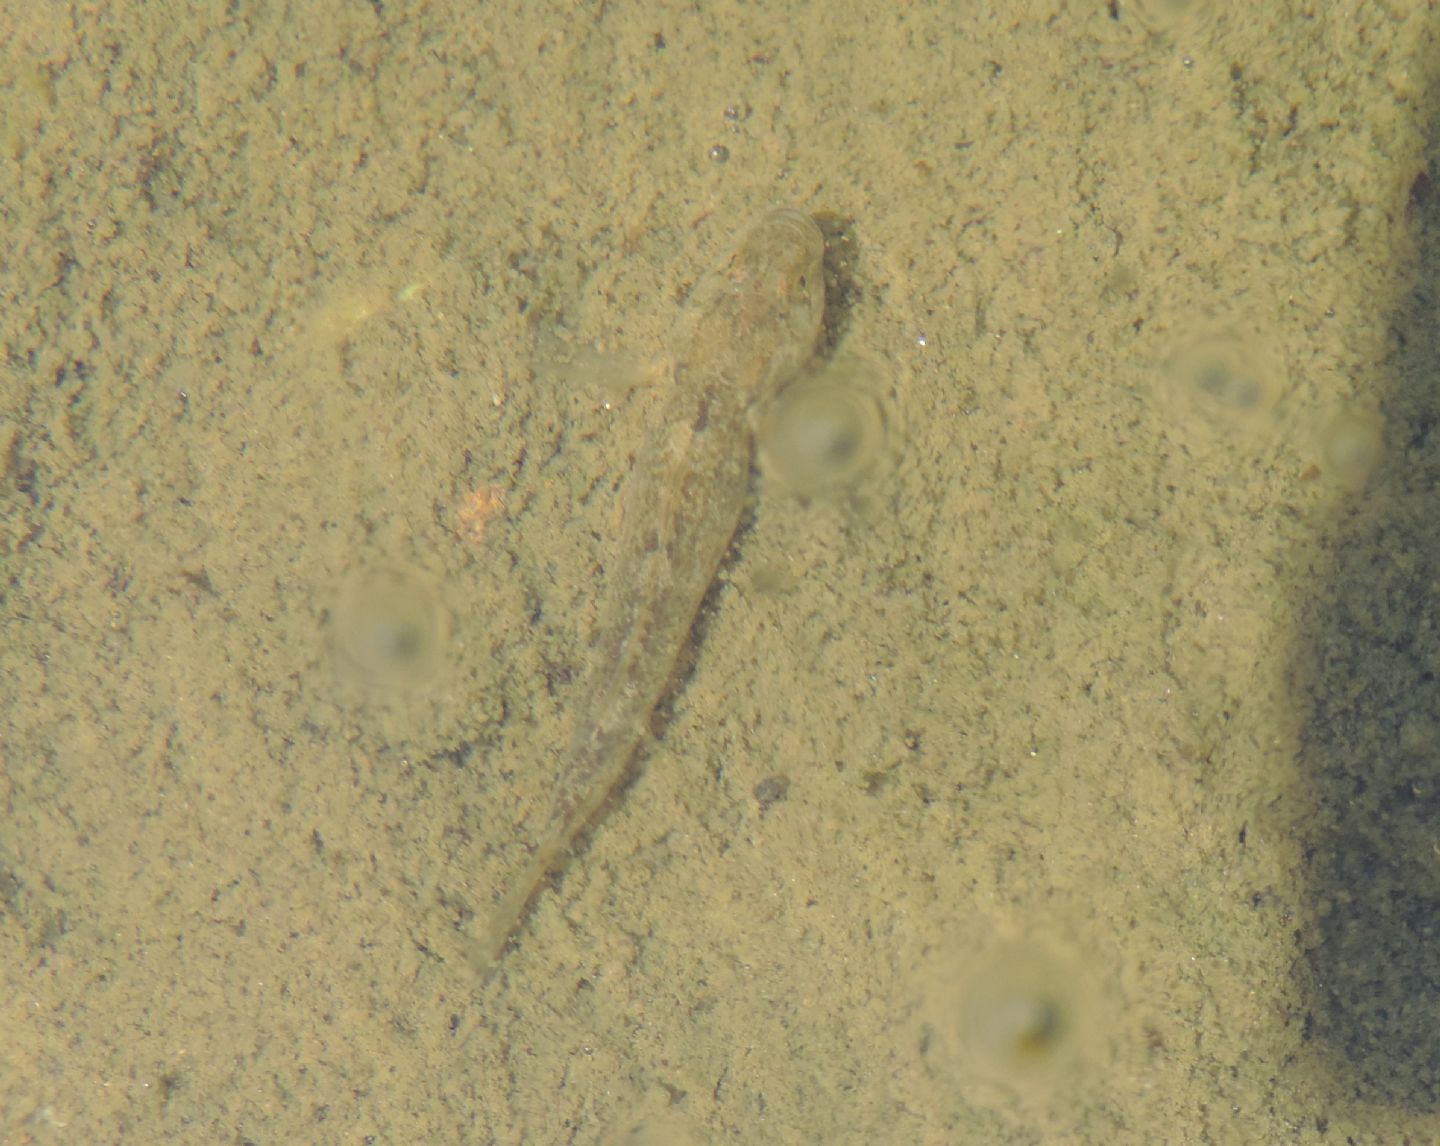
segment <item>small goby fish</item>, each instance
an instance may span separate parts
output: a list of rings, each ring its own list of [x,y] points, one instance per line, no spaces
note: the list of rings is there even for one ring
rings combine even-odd
[[[519,929],[546,879],[627,774],[688,639],[703,600],[732,541],[748,498],[754,443],[754,413],[799,372],[813,354],[824,313],[823,236],[811,217],[793,208],[770,212],[750,231],[721,274],[697,301],[694,325],[675,358],[673,384],[656,431],[643,450],[622,493],[622,526],[599,623],[591,685],[567,759],[543,818],[532,857],[491,916],[477,959],[482,975],[489,972]]]

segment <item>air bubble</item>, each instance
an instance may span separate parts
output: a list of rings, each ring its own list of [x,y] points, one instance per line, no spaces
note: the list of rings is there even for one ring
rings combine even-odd
[[[1260,451],[1274,444],[1282,434],[1282,401],[1287,383],[1272,344],[1254,331],[1232,327],[1216,327],[1183,338],[1175,352],[1158,370],[1156,396],[1168,419],[1171,433],[1194,449],[1218,448]]]
[[[881,400],[882,377],[878,368],[869,362],[849,357],[835,360],[822,369],[794,383],[779,395],[762,419],[759,434],[762,466],[792,491],[806,497],[852,494],[876,476],[886,461],[891,444],[887,412]]]
[[[1101,1041],[1095,997],[1079,960],[1035,938],[1001,941],[984,953],[937,969],[925,1003],[925,1018],[946,1072],[975,1079],[1046,1107],[1075,1093],[1085,1072],[1096,1062]]]
[[[401,566],[361,570],[347,578],[333,614],[332,648],[342,671],[366,685],[387,689],[403,688],[428,681],[442,661],[449,633],[448,618],[435,590],[421,574]]]
[[[1192,38],[1209,31],[1216,19],[1217,13],[1215,0],[1131,0],[1129,7],[1136,20],[1150,32],[1175,37]]]
[[[1325,473],[1335,484],[1348,491],[1358,491],[1366,485],[1384,456],[1384,420],[1379,414],[1362,410],[1345,410],[1334,416],[1320,433],[1320,447]]]

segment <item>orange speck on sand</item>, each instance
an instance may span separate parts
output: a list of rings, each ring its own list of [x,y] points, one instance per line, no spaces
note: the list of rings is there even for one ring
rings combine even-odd
[[[490,522],[504,511],[505,506],[503,493],[500,487],[495,485],[482,485],[462,496],[457,510],[455,531],[461,539],[472,545],[479,545],[482,541]]]

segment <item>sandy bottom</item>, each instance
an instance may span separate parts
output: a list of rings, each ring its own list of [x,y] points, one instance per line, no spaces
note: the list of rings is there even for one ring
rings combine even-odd
[[[1425,172],[1439,110],[1432,19],[1418,3],[1330,16],[1331,6],[1147,3],[1100,5],[235,5],[199,16],[154,5],[30,5],[3,25],[0,314],[0,1138],[7,1142],[857,1143],[1395,1143],[1440,1135],[1440,534],[1435,525],[1440,199]],[[757,218],[779,204],[812,214],[827,236],[825,361],[863,389],[855,439],[813,483],[762,453],[754,500],[635,770],[492,966],[485,922],[520,874],[565,783],[576,712],[607,670],[593,655],[635,457],[653,433],[692,298]],[[797,402],[796,447],[835,431]]]

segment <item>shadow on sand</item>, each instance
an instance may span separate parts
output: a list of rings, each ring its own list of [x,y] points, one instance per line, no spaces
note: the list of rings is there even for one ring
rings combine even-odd
[[[1440,1111],[1440,96],[1432,79],[1426,113],[1431,133],[1424,172],[1416,174],[1406,220],[1416,255],[1387,312],[1374,316],[1389,329],[1389,358],[1376,366],[1386,378],[1384,459],[1365,490],[1350,498],[1330,526],[1325,544],[1329,565],[1310,589],[1294,672],[1295,696],[1309,708],[1303,731],[1301,771],[1314,787],[1314,818],[1303,834],[1313,923],[1299,935],[1309,998],[1305,1037],[1328,1047],[1342,1093],[1412,1111]]]

